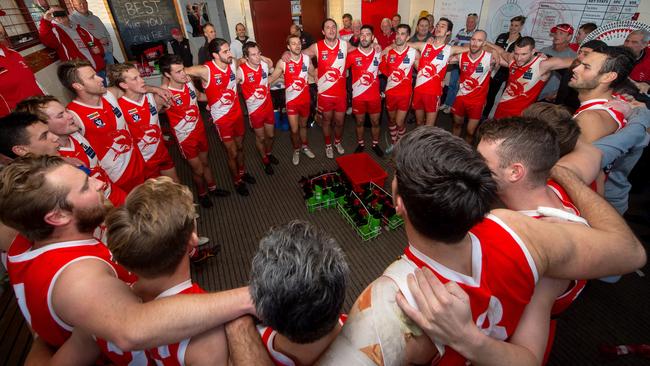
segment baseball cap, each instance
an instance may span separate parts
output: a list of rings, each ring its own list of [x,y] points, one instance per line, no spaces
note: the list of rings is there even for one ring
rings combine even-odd
[[[561,31],[567,33],[571,35],[574,34],[574,29],[570,24],[562,23],[552,27],[550,33],[556,33],[557,31]]]
[[[181,35],[181,30],[180,32],[179,28],[172,28],[171,31],[171,35],[173,36],[177,36]]]

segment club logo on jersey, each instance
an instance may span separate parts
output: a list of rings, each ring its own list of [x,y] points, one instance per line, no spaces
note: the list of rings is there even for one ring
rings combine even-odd
[[[172,97],[174,101],[174,103],[178,106],[182,105],[182,99],[180,95],[178,94],[174,94]],[[193,92],[190,92],[190,96],[191,94]]]
[[[334,68],[330,68],[324,75],[325,79],[330,82],[335,82],[341,78],[341,74],[338,69]]]
[[[130,135],[126,130],[121,129],[112,131],[109,136],[113,141],[113,142],[109,149],[115,152],[114,161],[121,155],[127,153],[131,150],[132,146],[132,140]]]
[[[375,79],[375,75],[372,73],[368,71],[364,71],[359,80],[359,84],[362,85],[367,86],[372,84],[372,83]]]
[[[329,58],[328,57],[327,51],[322,51],[321,54],[321,60],[325,61]]]
[[[93,122],[96,126],[96,127],[101,128],[105,127],[105,124],[100,117],[100,115],[98,112],[94,112],[88,115],[87,114],[87,118]]]
[[[254,82],[255,80],[254,75],[255,74],[251,72],[247,74],[247,77],[249,82]]]
[[[462,65],[462,71],[467,71],[468,65],[470,63],[466,62],[463,62]]]
[[[295,69],[293,64],[290,63],[288,66],[288,69],[289,73],[294,73]]]
[[[264,100],[265,99],[267,94],[266,91],[267,89],[263,86],[260,86],[256,87],[254,92],[253,95],[256,99],[260,100]]]
[[[355,61],[356,66],[361,67],[362,65],[362,59],[361,57],[357,57],[356,56]]]
[[[337,56],[338,59],[344,59],[344,55],[342,51],[340,50],[339,49]]]
[[[214,77],[216,85],[221,85],[222,83],[221,76],[219,75],[215,75]]]
[[[130,115],[134,122],[139,122],[141,118],[140,117],[136,108],[134,108],[129,110],[128,111],[129,115]]]
[[[396,56],[395,55],[391,55],[389,58],[389,63],[394,63],[396,58]]]
[[[425,57],[429,57],[430,53],[430,49],[426,48],[428,49],[423,53],[422,57],[427,58]]]
[[[149,126],[151,127],[144,131],[144,134],[141,140],[142,143],[146,146],[157,145],[160,140],[162,133],[160,129],[157,125],[151,125]]]
[[[533,73],[530,69],[526,71],[523,75],[523,79],[530,80],[532,80],[533,76]]]

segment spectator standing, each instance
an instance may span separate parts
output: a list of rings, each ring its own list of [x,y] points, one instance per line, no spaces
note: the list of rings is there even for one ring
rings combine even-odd
[[[598,26],[594,23],[585,23],[579,27],[578,31],[575,38],[575,43],[571,43],[569,46],[573,51],[577,52],[580,47],[581,43],[583,42],[587,35],[594,31],[597,27]]]
[[[238,60],[243,57],[243,45],[247,42],[251,41],[254,42],[254,39],[249,38],[247,34],[247,29],[242,23],[238,23],[235,28],[236,36],[231,43],[230,49],[235,59]]]
[[[290,34],[299,37],[301,41],[302,49],[306,49],[314,43],[315,43],[314,39],[309,33],[302,30],[300,26],[301,25],[293,24],[290,27]]]
[[[632,80],[638,83],[646,83],[650,82],[650,55],[648,51],[648,43],[650,40],[650,33],[643,30],[635,30],[628,35],[624,43],[624,46],[629,48],[632,52],[635,58],[635,64],[630,76]],[[648,89],[647,86],[643,88],[637,85],[641,90],[647,93]]]
[[[358,47],[360,42],[360,33],[362,25],[361,20],[355,18],[352,22],[351,28],[353,33],[349,40],[350,44],[355,47]]]
[[[392,31],[394,32],[397,26],[397,25],[401,24],[401,15],[399,14],[394,14],[390,21]]]
[[[185,67],[189,67],[193,65],[193,58],[190,47],[188,39],[184,37],[181,31],[177,28],[172,28],[171,33],[173,39],[169,42],[169,46],[172,50],[172,54],[180,56],[183,60],[183,64]]]
[[[552,57],[572,58],[576,58],[576,52],[572,50],[569,46],[570,41],[574,33],[574,28],[568,24],[565,23],[557,25],[551,29],[551,34],[553,41],[552,46],[545,47],[540,50],[540,52]],[[555,100],[555,99],[560,83],[561,76],[568,70],[564,69],[552,73],[551,76],[540,94],[539,99]]]
[[[425,16],[421,16],[418,20],[416,27],[416,31],[414,35],[409,39],[409,42],[425,42],[434,36],[429,32],[430,24],[429,19]]]
[[[387,18],[383,18],[380,24],[380,31],[375,36],[379,45],[383,49],[387,47],[393,43],[395,39],[395,33],[391,26],[391,20]]]
[[[39,33],[41,41],[44,45],[55,50],[60,60],[65,62],[70,60],[79,59],[88,61],[96,72],[104,79],[106,75],[105,71],[104,50],[100,40],[79,24],[71,20],[68,15],[66,10],[59,6],[52,6],[44,15],[40,23],[39,29]]]
[[[443,104],[440,108],[443,113],[449,113],[451,107],[454,103],[459,85],[458,83],[459,79],[459,69],[457,64],[449,65],[447,71],[450,75],[446,98]],[[477,29],[478,21],[478,15],[475,13],[469,13],[466,19],[466,27],[460,30],[455,37],[449,44],[453,46],[464,46],[468,45],[474,33]]]
[[[75,11],[70,15],[70,19],[74,22],[80,25],[91,33],[95,37],[99,39],[104,49],[104,58],[106,65],[113,64],[114,62],[113,49],[113,44],[107,29],[101,20],[89,10],[87,0],[73,0],[72,4]]]
[[[205,41],[204,45],[199,49],[198,56],[198,63],[202,65],[207,62],[212,60],[212,56],[210,54],[208,50],[208,45],[212,40],[217,38],[216,31],[215,27],[210,23],[206,23],[203,27],[203,33]]]
[[[509,31],[501,34],[497,38],[494,43],[498,46],[502,48],[507,52],[513,52],[515,46],[515,42],[522,37],[521,33],[527,17],[521,16],[514,16],[510,22]],[[508,78],[509,72],[507,67],[501,67],[491,79],[487,100],[483,112],[483,117],[488,117],[493,106],[496,96],[504,83]]]
[[[34,74],[30,69],[21,55],[17,52],[10,49],[7,41],[7,36],[3,26],[0,24],[0,117],[7,115],[13,110],[18,102],[28,97],[44,94],[40,87],[37,83]],[[4,12],[0,11],[0,16],[4,16]]]
[[[349,41],[353,34],[352,25],[353,18],[351,14],[347,13],[342,16],[342,23],[343,27],[339,30],[339,38],[346,41]]]

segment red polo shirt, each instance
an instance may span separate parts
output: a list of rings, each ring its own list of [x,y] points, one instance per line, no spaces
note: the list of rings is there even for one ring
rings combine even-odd
[[[0,44],[0,117],[7,115],[13,110],[18,102],[28,97],[38,95],[43,95],[43,92],[37,83],[34,74],[26,63],[24,59],[19,53]]]
[[[633,80],[639,82],[650,82],[650,48],[646,48],[643,52],[644,53],[639,61],[637,61],[634,67],[629,76]]]

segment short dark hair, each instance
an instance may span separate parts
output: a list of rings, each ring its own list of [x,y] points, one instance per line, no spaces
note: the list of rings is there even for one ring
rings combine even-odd
[[[75,83],[81,83],[78,73],[78,69],[82,67],[92,67],[92,64],[86,60],[74,59],[69,61],[61,63],[57,69],[57,75],[59,80],[65,88],[74,93],[76,93],[72,85]]]
[[[581,25],[578,29],[582,29],[586,34],[588,34],[594,31],[598,26],[594,23],[593,23],[589,22],[591,23],[586,23]]]
[[[161,72],[163,76],[167,73],[171,73],[171,66],[174,65],[183,65],[183,60],[180,55],[173,54],[169,54],[161,57],[159,61],[159,65],[160,71]]]
[[[249,55],[249,51],[251,48],[255,48],[259,46],[258,45],[257,43],[252,41],[249,41],[245,43],[242,48],[242,52],[245,57],[248,57]]]
[[[345,13],[344,15],[343,13],[342,19],[347,19],[345,18],[352,20],[353,18],[351,14],[347,13]]]
[[[259,248],[252,261],[250,288],[250,293],[258,315],[264,324],[269,326],[293,342],[304,344],[314,342],[329,333],[336,325],[345,297],[346,286],[349,269],[342,251],[335,240],[320,229],[306,221],[294,220],[287,224],[270,229],[260,241]]]
[[[360,29],[360,30],[367,29],[372,33],[374,34],[374,27],[372,25],[368,24],[364,24]]]
[[[528,170],[527,181],[536,186],[545,184],[549,177],[551,168],[556,164],[560,156],[560,152],[555,131],[549,125],[535,118],[518,117],[487,120],[478,128],[477,141],[501,142],[497,150],[500,162],[500,168],[505,168],[514,163],[519,162],[523,163]]]
[[[425,21],[430,22],[428,18],[426,17],[420,17],[417,22],[416,24],[419,25],[421,21]]]
[[[430,239],[450,244],[459,242],[473,226],[480,222],[490,209],[495,200],[497,186],[485,161],[476,151],[463,140],[442,129],[430,126],[422,126],[405,135],[395,146],[395,178],[397,182],[397,191],[403,201],[408,214],[408,218],[417,232]]]
[[[439,17],[439,21],[444,21],[446,22],[448,27],[447,31],[450,32],[454,31],[453,30],[453,23],[450,19],[445,17],[441,17],[440,19]]]
[[[396,26],[396,30],[399,29],[406,29],[409,36],[411,33],[411,27],[407,24],[406,24],[403,23]]]
[[[510,22],[516,21],[522,23],[522,25],[525,24],[526,19],[528,19],[525,16],[521,15],[517,16],[516,16],[512,18],[511,18]]]
[[[612,72],[617,72],[617,78],[611,83],[611,87],[615,88],[622,84],[628,77],[634,66],[635,58],[629,48],[621,46],[607,46],[595,52],[606,55],[606,60],[603,64],[600,71],[601,74]]]
[[[522,112],[522,117],[532,118],[536,118],[550,126],[555,131],[559,147],[560,156],[563,156],[574,150],[576,144],[581,132],[580,127],[574,119],[572,113],[564,106],[556,104],[544,102],[537,102],[532,104]]]
[[[0,119],[0,153],[12,159],[16,158],[17,156],[12,150],[13,147],[20,145],[25,145],[29,144],[29,137],[26,132],[26,128],[39,122],[43,122],[37,115],[25,112],[13,112],[1,118]]]
[[[325,24],[329,21],[333,22],[336,26],[338,26],[336,22],[333,18],[327,18],[322,22],[321,29],[324,30]]]
[[[535,48],[535,41],[532,37],[526,36],[519,38],[515,43],[515,47],[522,48],[528,46],[530,46],[532,50],[533,49]]]
[[[594,51],[598,52],[608,45],[604,42],[600,40],[590,40],[580,45],[580,48],[589,48],[593,50]]]
[[[120,85],[123,82],[125,82],[125,73],[132,69],[138,70],[134,63],[128,62],[124,62],[124,63],[108,65],[106,72],[109,81],[109,85],[123,89]]]
[[[208,45],[208,50],[210,54],[211,59],[212,57],[213,52],[214,53],[218,54],[220,51],[222,45],[227,44],[229,45],[229,42],[224,39],[220,38],[214,38]]]
[[[399,17],[400,21],[401,19],[401,15],[398,13],[394,14],[391,18],[395,17],[395,16]]]

